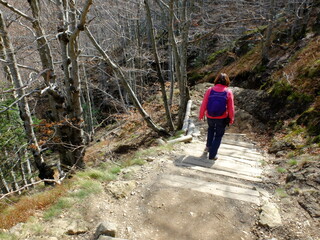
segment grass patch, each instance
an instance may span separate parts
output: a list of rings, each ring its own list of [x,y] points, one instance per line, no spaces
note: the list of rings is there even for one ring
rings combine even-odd
[[[76,173],[78,174],[76,175],[82,178],[92,179],[97,180],[103,182],[107,181],[111,181],[115,179],[116,177],[114,173],[107,171],[109,170],[97,169],[88,169],[88,170]]]
[[[114,166],[110,168],[109,172],[113,174],[117,174],[121,171],[121,167],[118,166]]]
[[[18,240],[18,239],[15,235],[7,233],[1,233],[0,231],[0,239],[5,240]]]
[[[66,194],[67,189],[67,185],[59,185],[54,188],[31,196],[22,196],[18,202],[1,210],[0,211],[0,229],[7,229],[15,225],[20,222],[25,222],[29,217],[33,216],[36,211],[45,209],[57,201],[58,198]]]
[[[132,165],[137,165],[141,166],[145,164],[147,162],[143,159],[137,158],[132,158],[134,159],[130,159],[126,161],[125,160],[124,167],[125,167],[134,166]]]
[[[53,205],[46,211],[45,211],[44,215],[44,219],[47,220],[51,219],[51,218],[56,216],[58,215],[65,209],[72,207],[73,203],[74,205],[74,201],[72,198],[64,197],[62,198],[60,198],[57,203]]]
[[[278,174],[279,173],[284,173],[288,171],[284,168],[280,167],[277,168],[277,169]]]
[[[289,165],[292,166],[298,165],[296,164],[298,163],[296,159],[290,159],[288,162]]]
[[[285,190],[281,188],[277,188],[275,191],[277,195],[281,198],[285,198],[289,196],[288,195],[286,191]]]
[[[135,165],[144,165],[146,162],[145,158],[148,156],[152,157],[153,156],[158,156],[159,154],[159,152],[166,151],[172,151],[174,148],[174,144],[167,144],[163,145],[140,150],[134,153],[133,157],[131,157],[127,159],[122,162],[122,167],[127,167]]]
[[[100,182],[89,179],[79,179],[76,183],[78,186],[74,191],[70,193],[70,197],[79,198],[77,199],[82,200],[86,198],[92,194],[96,194],[102,192],[103,190],[103,188]]]
[[[168,140],[172,140],[176,139],[185,135],[185,131],[184,130],[180,130],[178,131],[172,136],[167,139]]]
[[[44,230],[44,226],[38,223],[34,222],[23,226],[23,229],[25,229],[31,232],[32,236],[41,236],[39,235],[43,234]]]

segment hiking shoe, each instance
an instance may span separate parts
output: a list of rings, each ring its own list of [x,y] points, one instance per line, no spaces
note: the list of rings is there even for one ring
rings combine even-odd
[[[212,161],[219,159],[218,158],[218,156],[213,157],[215,158],[207,158]]]

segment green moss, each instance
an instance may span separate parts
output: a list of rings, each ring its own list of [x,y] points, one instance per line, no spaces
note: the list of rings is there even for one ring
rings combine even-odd
[[[301,125],[305,125],[307,128],[308,133],[312,136],[319,136],[320,134],[320,113],[319,109],[312,107],[309,108],[309,109],[302,113],[298,119],[297,118],[297,123]]]
[[[217,57],[222,54],[228,51],[228,49],[226,48],[224,49],[222,49],[215,52],[210,55],[209,55],[208,59],[208,63],[210,64],[214,63]]]
[[[254,67],[253,71],[258,74],[259,73],[265,72],[266,70],[266,66],[264,65],[258,65]]]
[[[310,78],[312,78],[319,77],[320,75],[320,60],[317,60],[312,66],[308,68],[305,75]]]
[[[316,136],[312,138],[312,143],[317,143],[319,146],[317,147],[320,147],[320,139],[320,135]]]
[[[269,26],[267,25],[262,25],[264,26],[260,26],[254,29],[244,32],[245,35],[249,35],[262,32]]]
[[[280,98],[287,97],[292,94],[293,90],[292,86],[288,83],[284,81],[280,80],[280,81],[275,82],[269,91],[269,92],[271,95],[271,96]]]

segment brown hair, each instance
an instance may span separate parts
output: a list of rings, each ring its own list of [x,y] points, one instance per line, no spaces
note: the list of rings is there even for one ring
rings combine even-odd
[[[227,74],[225,73],[222,73],[218,74],[214,81],[215,86],[217,84],[221,84],[227,86],[231,85],[230,84],[230,80]]]

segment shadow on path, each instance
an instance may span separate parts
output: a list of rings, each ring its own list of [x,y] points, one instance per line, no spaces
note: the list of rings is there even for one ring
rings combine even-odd
[[[205,151],[200,157],[192,156],[189,155],[181,156],[174,161],[174,165],[178,167],[190,167],[190,165],[203,167],[210,168],[215,164],[215,161],[208,160],[207,158],[207,154]]]

